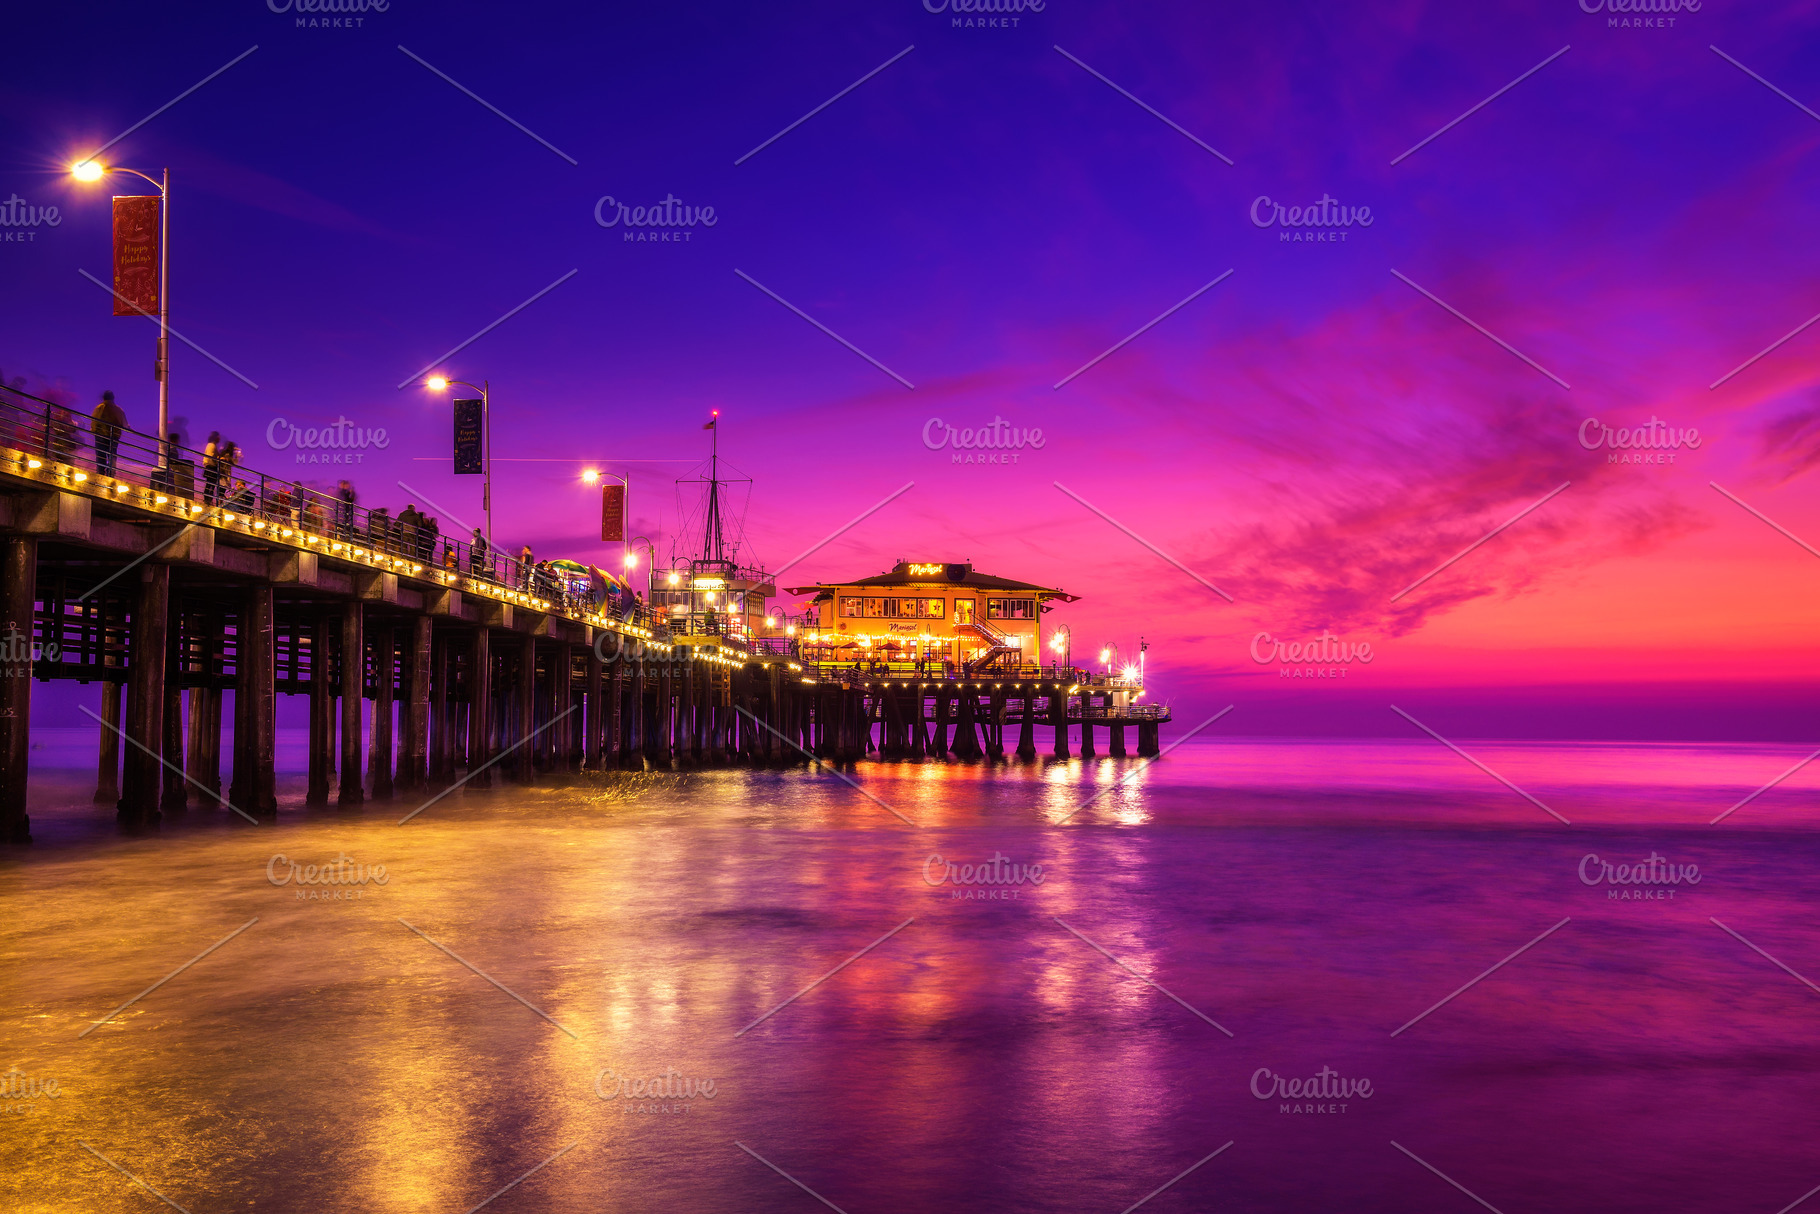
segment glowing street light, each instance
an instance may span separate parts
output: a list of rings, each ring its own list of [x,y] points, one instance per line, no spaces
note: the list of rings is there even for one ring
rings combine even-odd
[[[582,471],[581,478],[584,483],[591,486],[598,482],[600,474],[596,469],[589,468]]]
[[[160,191],[160,210],[158,312],[159,332],[155,369],[159,390],[157,435],[158,466],[161,470],[169,467],[169,347],[168,268],[169,230],[169,169],[164,169],[162,182],[138,170],[116,165],[111,169],[94,158],[86,158],[71,165],[70,173],[78,182],[91,183],[99,181],[109,172],[125,172],[141,177]]]
[[[425,381],[425,387],[434,392],[440,393],[447,390],[453,385],[464,386],[481,391],[483,422],[483,506],[487,521],[486,536],[490,550],[493,540],[493,522],[491,506],[491,471],[490,396],[488,381],[484,380],[479,384],[453,379],[439,374],[428,377]]]
[[[639,562],[638,551],[642,548],[648,555],[651,564],[647,566],[647,601],[651,600],[653,588],[651,580],[654,574],[655,554],[653,541],[643,535],[629,538],[626,542],[626,550],[622,558],[622,563],[627,573],[627,586],[631,586],[631,571],[635,569]]]

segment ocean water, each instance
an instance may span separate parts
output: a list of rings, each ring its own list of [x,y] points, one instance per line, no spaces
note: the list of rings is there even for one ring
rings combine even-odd
[[[194,808],[150,837],[122,837],[90,798],[91,733],[42,731],[32,795],[36,844],[0,855],[6,1065],[0,1207],[12,1211],[168,1209],[120,1169],[189,1211],[664,1211],[883,1214],[931,1211],[1417,1211],[1606,1211],[1780,1211],[1820,1183],[1812,1130],[1820,1086],[1820,954],[1820,771],[1807,766],[1714,825],[1712,819],[1804,758],[1786,746],[1461,744],[1534,802],[1433,742],[1195,740],[1153,763],[1107,759],[1006,767],[870,762],[844,770],[583,776],[446,797],[400,825],[419,800],[304,812],[293,773],[275,826]],[[1582,879],[1654,856],[1694,883],[1615,887]],[[341,857],[385,876],[362,885],[274,883]],[[1274,1086],[1327,1070],[1348,1094],[1278,1098]]]

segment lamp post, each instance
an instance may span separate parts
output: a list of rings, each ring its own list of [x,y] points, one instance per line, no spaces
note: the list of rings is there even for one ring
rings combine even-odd
[[[641,546],[647,554],[649,563],[647,565],[647,604],[652,600],[655,553],[653,541],[641,535],[627,540],[623,564],[630,579],[630,572],[638,564],[636,553]]]
[[[159,386],[157,434],[157,465],[160,470],[169,467],[169,395],[168,324],[169,170],[164,168],[162,182],[139,170],[118,166],[110,168],[91,158],[80,161],[71,167],[71,173],[78,181],[94,183],[110,172],[124,172],[139,176],[160,191],[160,210],[158,315],[159,331],[155,369]]]
[[[1053,630],[1050,645],[1053,652],[1062,655],[1061,661],[1062,665],[1071,669],[1071,628],[1066,623],[1058,626]],[[1059,669],[1057,678],[1061,677]]]
[[[433,391],[441,392],[453,385],[466,386],[481,392],[483,420],[483,510],[486,516],[487,528],[486,538],[490,550],[493,545],[493,523],[490,492],[491,480],[490,398],[488,381],[484,380],[479,384],[448,378],[437,374],[426,380],[426,387]]]
[[[1122,653],[1117,642],[1110,642],[1099,652],[1099,659],[1106,676],[1110,679],[1116,666],[1120,664]]]
[[[629,476],[587,468],[582,474],[583,482],[591,486],[596,483],[602,475],[620,480],[625,490],[622,500],[622,510],[621,527],[623,537],[630,517],[629,504]],[[622,562],[628,570],[637,563],[632,555],[629,539],[622,538]]]

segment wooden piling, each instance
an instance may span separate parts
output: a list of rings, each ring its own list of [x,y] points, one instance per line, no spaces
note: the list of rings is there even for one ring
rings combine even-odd
[[[365,670],[363,605],[357,600],[346,604],[343,609],[340,654],[340,728],[338,805],[345,808],[360,804],[364,799],[361,756]]]
[[[103,681],[101,689],[102,725],[99,742],[97,789],[93,799],[96,803],[117,803],[119,799],[120,747],[119,730],[121,726],[122,684],[109,679]]]
[[[184,708],[183,691],[179,678],[179,668],[174,660],[167,664],[165,675],[165,701],[163,713],[163,742],[160,752],[167,760],[162,769],[162,785],[159,808],[163,813],[181,813],[188,808],[188,785],[180,765],[184,755]],[[173,637],[178,629],[172,628],[168,630]]]
[[[960,691],[960,715],[953,750],[956,757],[969,762],[979,759],[983,753],[976,729],[978,709],[977,691],[963,684]]]
[[[202,772],[197,777],[215,808],[225,808],[225,803],[222,797],[221,761],[224,708],[223,688],[212,686],[207,689],[204,705],[204,748]]]
[[[397,660],[395,626],[391,620],[385,620],[373,631],[370,643],[372,656],[375,686],[369,744],[369,776],[372,798],[387,799],[393,796],[396,788],[395,776],[394,713]]]
[[[170,566],[149,563],[141,566],[132,621],[124,731],[127,740],[121,794],[117,809],[118,820],[127,825],[151,824],[161,819],[158,804],[164,772],[160,761],[163,739],[164,682],[168,621]],[[31,619],[29,612],[25,616],[28,639]],[[23,782],[23,760],[19,768]]]
[[[585,770],[599,770],[603,765],[602,757],[606,742],[605,716],[606,694],[603,665],[597,646],[591,646],[586,657],[585,692],[585,736],[582,759]]]
[[[449,781],[453,768],[453,740],[455,731],[449,689],[451,672],[448,635],[432,631],[430,677],[429,733],[425,775],[427,787],[441,787]]]
[[[630,671],[623,646],[605,671],[606,695],[606,737],[603,746],[603,766],[607,768],[623,768],[629,766],[636,749],[630,739],[633,722],[632,716],[626,712],[625,705],[633,680],[628,677]]]
[[[0,798],[0,840],[22,844],[31,842],[27,794],[32,675],[31,664],[35,624],[37,539],[27,536],[8,536],[0,557],[0,615],[4,615],[3,628],[10,659],[0,677]]]
[[[328,805],[330,788],[329,774],[330,758],[333,748],[333,705],[329,635],[337,621],[334,612],[323,611],[313,619],[310,636],[310,662],[308,770],[305,804],[312,807]],[[201,694],[201,689],[192,690],[192,702]]]
[[[994,761],[1004,760],[1004,731],[1007,703],[1007,696],[1001,687],[994,686],[989,699],[989,716],[987,754]]]
[[[490,787],[491,781],[491,757],[490,743],[493,704],[492,659],[490,648],[490,629],[484,625],[475,629],[472,644],[472,665],[468,682],[468,701],[467,764],[470,786],[480,788]]]
[[[258,581],[247,588],[242,609],[236,661],[241,681],[237,683],[237,699],[246,698],[246,716],[237,715],[237,729],[243,720],[248,734],[243,748],[237,735],[234,781],[241,781],[240,760],[243,755],[248,769],[241,799],[234,803],[254,817],[276,817],[277,807],[275,787],[276,729],[275,607],[272,584]]]
[[[423,789],[427,781],[431,697],[433,621],[430,616],[420,614],[412,619],[409,659],[408,713],[400,713],[406,719],[400,764],[400,787],[413,792]]]
[[[536,643],[533,637],[527,636],[522,640],[517,693],[516,733],[512,740],[517,746],[514,765],[519,782],[529,785],[535,782],[535,760],[533,735],[535,731],[536,691]]]
[[[1138,753],[1140,757],[1153,757],[1159,755],[1159,724],[1154,721],[1139,721],[1138,726]]]
[[[672,757],[671,742],[672,738],[673,700],[672,692],[673,684],[672,669],[675,659],[667,654],[664,662],[660,665],[654,709],[653,743],[652,756],[659,769],[669,769]]]
[[[1017,758],[1021,761],[1033,761],[1036,756],[1034,737],[1035,711],[1035,689],[1034,684],[1020,697],[1022,710],[1020,716],[1018,741],[1016,751]]]

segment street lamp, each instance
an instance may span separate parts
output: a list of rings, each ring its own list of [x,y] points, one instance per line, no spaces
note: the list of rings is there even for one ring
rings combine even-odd
[[[491,483],[490,395],[487,380],[477,384],[468,381],[454,380],[441,375],[435,375],[427,379],[425,384],[430,390],[441,393],[453,385],[465,386],[480,391],[483,414],[483,508],[487,522],[487,539],[490,550],[493,544],[493,524],[490,487]]]
[[[625,490],[621,505],[621,528],[623,537],[630,519],[629,500],[629,476],[600,471],[590,468],[583,471],[582,478],[585,483],[591,486],[598,483],[600,477],[605,476],[620,480]],[[623,563],[628,570],[635,566],[636,558],[633,554],[629,540],[622,538]]]
[[[653,542],[643,535],[626,540],[626,553],[622,559],[630,584],[631,571],[638,565],[637,551],[641,546],[650,560],[647,566],[647,602],[651,601],[653,592],[651,579],[654,575],[654,567],[655,555]]]
[[[1061,661],[1063,666],[1071,668],[1071,628],[1066,624],[1059,625],[1053,630],[1050,642],[1050,647],[1053,652],[1062,655]],[[1058,670],[1058,678],[1062,677]]]
[[[99,182],[108,172],[124,172],[139,176],[160,191],[160,208],[158,315],[159,331],[155,369],[155,376],[159,384],[157,439],[157,463],[160,470],[169,467],[169,436],[168,289],[169,169],[164,169],[162,182],[139,170],[118,166],[109,168],[92,157],[73,164],[70,170],[76,180],[86,183]]]

